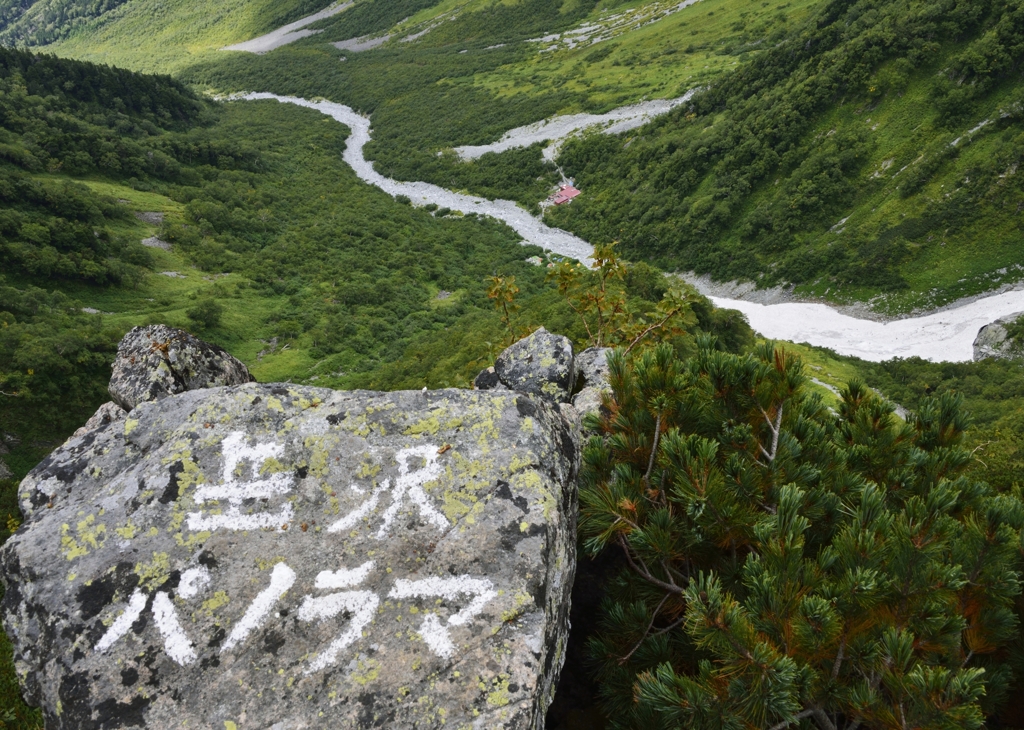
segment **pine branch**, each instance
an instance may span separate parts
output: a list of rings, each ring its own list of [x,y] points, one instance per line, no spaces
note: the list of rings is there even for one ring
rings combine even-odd
[[[806,709],[791,718],[792,719],[785,720],[767,729],[769,730],[783,730],[793,724],[814,714],[816,709]]]
[[[824,730],[837,730],[835,726],[828,717],[826,713],[819,707],[813,708],[813,715],[823,729]]]
[[[624,536],[620,534],[619,541],[625,553],[628,563],[635,573],[645,580],[657,586],[670,593],[677,595],[683,595],[684,589],[671,583],[667,583],[653,576],[645,566],[643,569],[636,564]]]
[[[844,653],[846,642],[846,637],[844,635],[839,647],[834,665],[832,670],[831,677],[833,683],[838,677],[840,668],[844,658]]]
[[[772,446],[770,454],[759,442],[758,447],[761,452],[766,458],[769,464],[773,462],[776,457],[781,428],[781,423],[783,415],[784,402],[779,405],[774,424],[765,410],[759,407],[759,409],[764,417],[773,435],[772,440]],[[767,466],[765,463],[761,465]]]
[[[659,444],[661,421],[662,415],[659,413],[656,418],[655,430],[652,448],[646,473],[644,474],[643,481],[647,489],[651,488],[649,480],[654,464]]]
[[[666,593],[661,600],[653,613],[649,623],[640,639],[626,655],[617,661],[620,666],[626,663],[639,648],[648,636],[659,613],[662,607],[671,594]]]

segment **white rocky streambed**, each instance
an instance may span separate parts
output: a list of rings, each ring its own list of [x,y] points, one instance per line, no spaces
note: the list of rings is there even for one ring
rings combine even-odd
[[[314,101],[265,93],[251,93],[236,97],[251,100],[275,100],[315,109],[349,127],[351,131],[343,158],[362,180],[394,196],[405,195],[416,205],[434,204],[456,211],[486,215],[502,220],[517,232],[528,243],[534,244],[561,255],[584,261],[589,260],[593,250],[589,243],[565,231],[548,226],[512,201],[496,200],[453,192],[429,183],[397,181],[383,176],[374,170],[372,162],[365,159],[362,150],[371,137],[370,120],[345,105],[327,101]]]
[[[352,5],[352,1],[343,3],[335,3],[326,9],[283,26],[263,36],[244,42],[222,48],[221,50],[248,52],[258,54],[265,54],[275,49],[289,44],[299,39],[320,33],[322,30],[310,30],[305,28],[316,22],[333,16],[345,10]]]
[[[680,98],[652,100],[617,108],[604,114],[584,114],[562,115],[513,129],[505,133],[499,141],[487,145],[463,146],[454,149],[462,160],[476,159],[490,152],[500,153],[510,149],[527,147],[537,142],[552,141],[543,151],[544,160],[554,162],[562,143],[570,137],[588,129],[598,129],[607,134],[618,134],[644,125],[653,118],[664,114],[690,99],[697,90],[693,89]]]
[[[999,318],[1024,310],[1024,291],[1009,291],[977,299],[966,304],[921,316],[886,322],[873,321],[844,314],[825,304],[791,302],[768,305],[711,295],[711,300],[719,307],[737,309],[746,315],[754,329],[766,337],[828,347],[839,353],[874,361],[915,356],[934,361],[970,361],[973,356],[972,343],[981,327]],[[589,243],[571,233],[548,226],[511,201],[495,200],[453,192],[429,183],[397,181],[380,175],[363,155],[363,148],[371,137],[370,120],[345,105],[326,101],[314,101],[265,93],[251,93],[231,98],[251,100],[275,100],[315,109],[352,129],[343,158],[362,180],[394,196],[405,195],[418,206],[431,203],[465,213],[487,215],[504,221],[526,241],[558,254],[588,262],[593,250]],[[579,127],[569,124],[561,130],[571,133]]]

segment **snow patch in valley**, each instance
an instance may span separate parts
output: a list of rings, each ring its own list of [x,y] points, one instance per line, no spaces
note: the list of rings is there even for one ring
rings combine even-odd
[[[969,303],[922,316],[885,322],[863,319],[843,314],[823,303],[793,302],[768,304],[711,296],[711,300],[719,307],[739,310],[747,317],[752,327],[765,337],[831,348],[839,353],[877,362],[894,358],[918,357],[937,362],[964,362],[973,360],[973,343],[981,328],[999,318],[1024,310],[1024,290],[1015,290],[978,299]]]
[[[345,10],[352,5],[352,1],[339,4],[335,4],[322,11],[295,21],[265,35],[252,40],[222,48],[221,50],[243,51],[261,55],[305,37],[323,32],[319,30],[303,30],[307,26],[317,21],[331,17]]]
[[[586,21],[580,26],[574,29],[537,38],[527,39],[527,43],[537,43],[545,45],[539,52],[546,53],[565,48],[570,49],[595,44],[661,20],[699,2],[699,0],[683,0],[679,2],[654,2],[601,18],[595,21]]]

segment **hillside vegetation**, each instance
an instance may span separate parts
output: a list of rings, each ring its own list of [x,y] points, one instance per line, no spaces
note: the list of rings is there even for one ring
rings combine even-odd
[[[329,0],[217,0],[213,2],[197,2],[191,0],[38,0],[0,0],[0,44],[58,49],[62,55],[150,72],[172,72],[216,54],[218,48],[264,34],[278,27],[320,10],[330,4]]]
[[[376,140],[366,148],[381,172],[403,179],[420,179],[534,206],[559,178],[559,171],[541,160],[539,146],[460,163],[447,148],[493,141],[508,129],[560,113],[597,112],[644,98],[677,96],[694,87],[703,89],[688,106],[641,129],[615,138],[595,134],[565,145],[558,163],[586,192],[574,204],[552,211],[552,221],[592,240],[621,240],[628,256],[725,278],[750,278],[765,285],[796,284],[801,292],[840,301],[869,300],[888,313],[939,305],[1019,278],[1019,151],[1021,6],[1014,0],[789,0],[702,0],[682,9],[657,2],[515,0],[497,5],[449,0],[362,1],[313,27],[323,32],[260,57],[213,49],[270,29],[271,20],[320,8],[297,2],[272,12],[257,2],[240,11],[227,0],[205,6],[183,0],[174,7],[136,0],[54,46],[62,54],[112,60],[136,68],[173,70],[192,85],[222,91],[258,89],[341,101],[372,115]],[[359,52],[337,50],[329,43],[364,36],[382,37],[384,46]]]
[[[1024,56],[1024,8],[1018,2],[886,2],[862,1],[824,3],[801,28],[753,63],[722,76],[692,103],[625,140],[595,137],[566,145],[560,162],[588,193],[567,210],[559,210],[553,220],[591,238],[619,237],[629,252],[670,266],[710,273],[719,278],[749,277],[767,284],[795,283],[812,293],[851,299],[891,291],[889,309],[936,305],[1019,277],[1021,180],[1017,173],[1022,151],[1020,62]]]

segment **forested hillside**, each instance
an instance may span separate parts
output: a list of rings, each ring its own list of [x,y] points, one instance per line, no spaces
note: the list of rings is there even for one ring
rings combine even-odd
[[[1021,61],[1024,57],[1024,8],[1015,2],[859,2],[825,3],[800,29],[758,60],[724,76],[691,104],[626,140],[595,137],[565,146],[561,164],[590,194],[554,219],[590,237],[619,237],[632,254],[724,278],[749,277],[771,284],[790,282],[807,285],[807,292],[853,296],[909,290],[906,305],[936,304],[1019,276],[1021,182],[1017,172],[1021,156]]]
[[[188,0],[171,3],[152,0],[0,0],[0,44],[21,47],[42,47],[57,44],[71,54],[89,60],[153,72],[167,72],[194,63],[199,55],[210,54],[220,47],[256,36],[321,9],[330,3],[325,0],[278,0],[274,1],[224,0],[214,3],[201,3]],[[133,51],[135,63],[126,62]]]
[[[3,0],[0,5],[0,41],[5,45],[45,45],[65,37],[76,29],[122,5],[127,0],[91,0],[87,2],[76,0]]]

